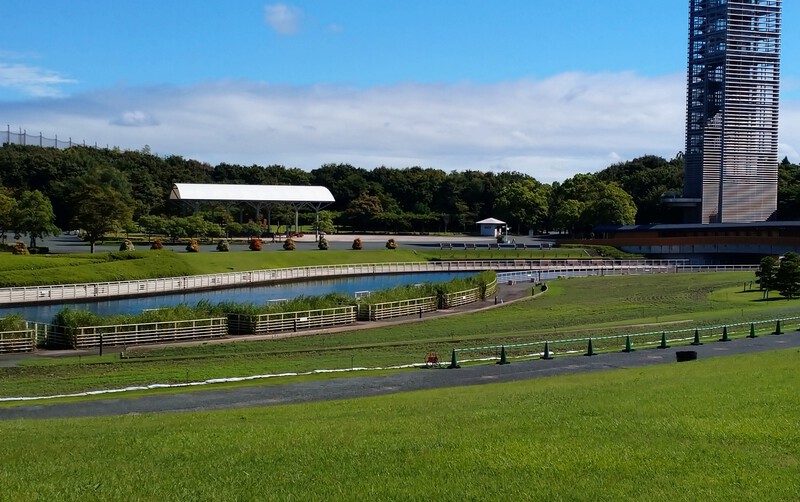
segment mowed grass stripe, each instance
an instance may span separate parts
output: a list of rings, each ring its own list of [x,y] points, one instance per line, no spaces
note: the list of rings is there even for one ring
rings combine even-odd
[[[520,382],[420,392],[345,401],[226,411],[60,420],[0,422],[4,443],[4,465],[0,475],[5,500],[402,500],[482,500],[498,498],[518,500],[797,500],[800,475],[800,428],[796,427],[800,402],[795,383],[800,375],[800,350],[790,350]]]
[[[400,249],[392,250],[298,250],[289,252],[273,247],[261,252],[246,251],[189,253],[169,250],[154,251],[142,250],[137,251],[88,254],[44,255],[17,256],[9,253],[0,254],[0,287],[16,287],[23,286],[117,281],[207,274],[266,269],[361,263],[420,262],[431,260],[545,259],[587,258],[586,252],[579,249],[553,250],[472,250],[453,251]]]

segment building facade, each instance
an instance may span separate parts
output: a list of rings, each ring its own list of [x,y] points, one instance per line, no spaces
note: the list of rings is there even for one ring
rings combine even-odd
[[[690,10],[684,200],[689,202],[686,219],[688,223],[717,223],[766,221],[773,217],[777,207],[777,187],[778,165],[777,153],[780,58],[781,0],[690,0]]]

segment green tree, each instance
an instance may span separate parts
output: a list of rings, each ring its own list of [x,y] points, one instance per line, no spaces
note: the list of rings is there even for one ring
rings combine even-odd
[[[793,252],[787,252],[784,256],[780,263],[776,277],[776,287],[781,295],[788,299],[796,298],[800,292],[800,255]]]
[[[4,244],[6,241],[6,233],[13,228],[14,224],[13,218],[16,205],[16,200],[4,190],[0,190],[0,239]]]
[[[133,213],[133,200],[123,196],[109,184],[87,184],[81,190],[74,193],[75,201],[73,208],[72,224],[82,230],[85,239],[90,245],[90,252],[94,253],[96,242],[109,233],[122,230],[131,220]]]
[[[594,189],[589,195],[590,200],[585,208],[582,218],[585,223],[592,225],[631,225],[635,223],[636,207],[631,196],[615,183],[598,182]]]
[[[82,230],[85,239],[90,245],[90,252],[94,253],[95,243],[109,233],[123,230],[130,224],[134,211],[135,203],[131,193],[131,189],[124,174],[115,168],[108,166],[93,166],[84,174],[66,181],[63,185],[68,195],[69,208],[71,213],[70,224]]]
[[[352,201],[346,210],[344,215],[349,224],[355,229],[360,230],[367,230],[373,222],[378,220],[380,216],[385,213],[379,197],[365,194]]]
[[[55,215],[50,200],[37,190],[23,192],[13,211],[13,217],[14,229],[16,234],[26,234],[30,239],[30,248],[36,247],[36,240],[46,236],[60,234],[60,230],[55,224]]]
[[[776,258],[772,256],[766,256],[760,260],[759,266],[755,274],[757,278],[757,282],[763,292],[763,297],[768,299],[769,291],[775,288],[777,274],[780,264]]]
[[[161,216],[149,215],[141,216],[138,221],[140,225],[148,235],[148,241],[154,235],[167,235],[167,219]]]
[[[544,221],[548,212],[548,195],[549,187],[542,185],[530,177],[504,186],[500,191],[494,206],[510,218],[517,225],[517,233],[520,233],[522,224],[533,229],[540,226]]]
[[[318,212],[318,219],[315,223],[315,229],[319,232],[329,233],[333,233],[335,229],[333,222],[333,214],[329,211],[323,210]]]
[[[581,216],[583,213],[585,205],[583,202],[573,199],[569,199],[554,205],[555,209],[552,213],[552,220],[553,228],[559,230],[566,231],[571,234],[574,233],[575,229],[580,223]]]

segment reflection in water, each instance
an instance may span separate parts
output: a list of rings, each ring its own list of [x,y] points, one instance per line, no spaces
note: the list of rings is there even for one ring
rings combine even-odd
[[[264,304],[270,300],[289,299],[301,296],[315,296],[336,292],[352,295],[359,291],[376,291],[403,285],[427,282],[445,282],[454,278],[474,276],[477,272],[441,272],[439,273],[416,273],[362,276],[250,287],[145,297],[117,299],[95,302],[69,304],[72,308],[85,309],[100,315],[127,314],[136,314],[148,309],[154,309],[181,304],[193,305],[202,300],[206,300],[213,304],[225,302]],[[52,305],[36,305],[4,308],[0,309],[0,317],[13,313],[19,313],[25,320],[48,323],[64,307],[63,303]]]

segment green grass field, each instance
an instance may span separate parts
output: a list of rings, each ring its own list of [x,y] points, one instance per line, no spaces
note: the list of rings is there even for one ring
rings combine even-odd
[[[587,258],[586,253],[580,250],[549,250],[543,251],[483,250],[455,251],[398,249],[394,250],[344,250],[268,251],[254,252],[250,251],[187,253],[167,250],[80,254],[18,256],[7,253],[0,254],[0,287],[16,287],[23,286],[115,281],[208,274],[225,272],[324,265],[359,263],[416,262],[430,260],[497,259],[550,259]]]
[[[176,383],[217,378],[357,367],[382,367],[423,362],[428,351],[436,351],[446,360],[452,348],[461,348],[626,334],[738,322],[796,315],[800,309],[800,300],[760,301],[761,295],[758,291],[741,292],[743,283],[753,278],[752,273],[707,273],[583,278],[551,281],[547,294],[489,310],[407,324],[382,325],[374,328],[276,340],[250,341],[245,337],[234,343],[219,344],[211,343],[188,347],[150,348],[131,352],[135,359],[119,360],[118,350],[108,349],[103,357],[95,356],[31,359],[16,368],[0,368],[0,397],[48,395],[158,383]],[[621,350],[623,341],[619,339],[610,344],[597,343],[596,350]],[[584,349],[581,342],[552,347],[558,351]],[[510,351],[510,357],[519,356],[520,352]],[[741,331],[732,336],[744,336]]]
[[[800,374],[800,351],[794,350],[707,359],[689,363],[413,393],[344,401],[224,411],[82,419],[0,422],[3,447],[0,500],[300,500],[622,500],[787,501],[800,499],[800,429],[797,425],[800,397],[795,387]]]

